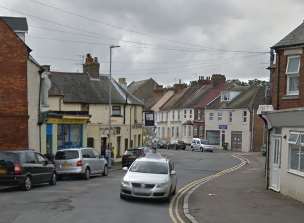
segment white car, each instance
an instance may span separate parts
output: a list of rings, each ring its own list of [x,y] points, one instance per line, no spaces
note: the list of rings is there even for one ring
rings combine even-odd
[[[154,155],[150,155],[146,157],[136,159],[130,167],[131,168],[124,167],[123,169],[127,171],[125,175],[122,180],[121,185],[120,196],[122,199],[131,197],[140,198],[161,199],[170,200],[171,196],[175,194],[177,181],[176,173],[173,162],[156,154]]]
[[[193,138],[191,145],[191,151],[200,151],[202,152],[207,151],[214,152],[212,151],[216,148],[215,147],[214,145],[210,145],[210,142],[209,144],[208,140],[196,138]]]

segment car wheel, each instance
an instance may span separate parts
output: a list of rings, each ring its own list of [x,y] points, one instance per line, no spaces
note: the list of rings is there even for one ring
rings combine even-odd
[[[201,152],[204,152],[204,148],[202,146],[200,149]]]
[[[89,180],[91,175],[90,170],[89,168],[86,168],[84,175],[84,179],[87,180]]]
[[[22,185],[23,190],[28,191],[30,191],[32,188],[32,182],[30,177],[29,176],[25,176],[27,177],[25,178],[23,186]]]
[[[106,165],[105,164],[103,172],[103,176],[108,176],[108,166]]]
[[[176,185],[173,191],[172,190],[172,195],[175,195],[176,193]]]
[[[56,173],[53,173],[49,182],[49,185],[56,185],[57,181],[57,178]]]

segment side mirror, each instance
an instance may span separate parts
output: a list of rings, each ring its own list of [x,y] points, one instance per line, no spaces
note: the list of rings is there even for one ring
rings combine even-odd
[[[176,171],[174,170],[172,170],[170,174],[171,175],[176,175]]]
[[[49,164],[49,161],[48,160],[44,160],[43,162],[43,166],[44,164],[45,166]]]
[[[122,170],[124,171],[128,171],[128,167],[123,167]]]

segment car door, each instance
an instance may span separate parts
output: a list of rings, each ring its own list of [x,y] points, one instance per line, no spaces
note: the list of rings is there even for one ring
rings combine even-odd
[[[88,149],[83,149],[81,150],[82,154],[82,159],[84,163],[85,168],[86,167],[89,167],[92,174],[93,172],[94,174],[94,167],[93,167],[91,159],[89,154]]]
[[[37,184],[41,183],[40,168],[41,165],[39,164],[36,156],[34,152],[29,150],[24,153],[24,161],[23,168],[25,173],[31,175],[32,182],[33,184]]]
[[[38,153],[35,153],[38,164],[37,163],[37,168],[39,172],[40,178],[40,183],[48,182],[51,178],[52,173],[53,174],[51,165],[48,162],[46,158],[42,155]]]
[[[94,174],[96,174],[98,171],[97,157],[96,156],[92,150],[93,149],[87,149],[88,157],[91,168],[91,172]]]
[[[103,172],[104,164],[104,159],[102,158],[100,158],[100,156],[97,151],[96,151],[93,149],[90,150],[92,151],[94,158],[94,162],[96,173],[100,174],[101,173]]]

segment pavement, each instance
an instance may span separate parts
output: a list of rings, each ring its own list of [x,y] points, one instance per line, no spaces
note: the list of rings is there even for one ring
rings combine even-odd
[[[216,178],[204,184],[195,191],[190,197],[189,203],[190,213],[198,222],[205,223],[237,223],[241,222],[252,223],[288,223],[286,222],[300,223],[304,223],[304,204],[282,195],[282,194],[268,190],[266,190],[264,171],[265,158],[258,153],[253,153],[242,156],[249,159],[250,163],[238,170],[229,174]]]

